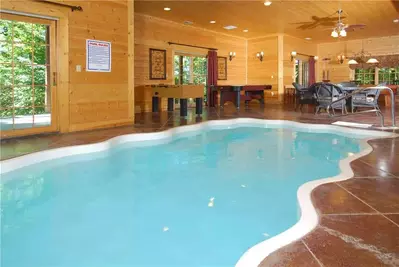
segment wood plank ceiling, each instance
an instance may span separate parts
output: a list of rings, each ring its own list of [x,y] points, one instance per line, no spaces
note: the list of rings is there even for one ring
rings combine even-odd
[[[330,42],[335,40],[330,36],[333,26],[317,24],[314,28],[302,29],[297,27],[309,24],[320,18],[336,17],[336,11],[342,8],[345,17],[344,24],[366,24],[365,28],[349,32],[345,40],[360,39],[364,38],[395,35],[399,35],[399,23],[394,23],[393,19],[399,19],[399,0],[385,0],[363,1],[356,0],[348,1],[295,1],[273,0],[270,6],[265,6],[262,1],[157,1],[135,0],[135,12],[149,15],[180,23],[191,21],[194,26],[249,39],[279,33],[283,33],[302,38],[310,37],[314,42]],[[233,25],[239,28],[232,30],[225,30],[222,26]],[[171,11],[164,11],[164,7],[170,7]],[[211,25],[211,19],[217,22]],[[249,32],[242,32],[245,28]]]

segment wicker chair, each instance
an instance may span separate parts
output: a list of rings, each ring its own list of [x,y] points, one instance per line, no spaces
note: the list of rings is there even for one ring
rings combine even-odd
[[[292,83],[294,87],[296,92],[295,96],[296,98],[296,102],[295,111],[297,111],[297,108],[300,107],[300,111],[302,112],[302,109],[303,105],[308,104],[316,104],[315,93],[312,87],[308,88],[306,88],[297,83]]]
[[[372,109],[380,110],[378,103],[378,100],[381,90],[375,89],[368,89],[353,95],[351,101],[351,108],[352,114],[357,108],[361,107],[368,108],[374,108]],[[386,86],[386,83],[381,83],[377,85],[380,86]]]
[[[315,114],[319,113],[321,109],[325,109],[326,111],[329,106],[330,106],[332,102],[345,95],[341,87],[334,84],[328,83],[317,83],[313,85],[316,87],[316,97],[318,105],[317,105]],[[343,114],[347,112],[346,109],[346,101],[347,100],[343,99],[341,101],[334,103],[331,107],[333,111],[333,114],[335,109],[340,109],[342,113]]]

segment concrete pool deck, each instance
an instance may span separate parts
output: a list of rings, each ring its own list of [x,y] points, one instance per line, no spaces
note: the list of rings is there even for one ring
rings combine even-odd
[[[369,141],[373,148],[373,152],[351,163],[355,178],[340,182],[321,185],[312,192],[312,200],[318,212],[320,219],[319,225],[310,233],[301,239],[290,244],[269,255],[259,266],[399,266],[399,138]],[[264,108],[254,105],[250,109],[238,111],[229,106],[222,110],[218,109],[206,109],[202,118],[195,117],[192,111],[186,119],[180,118],[178,112],[163,112],[156,114],[149,113],[137,114],[134,126],[114,128],[110,129],[59,135],[50,135],[29,137],[5,140],[1,142],[1,158],[6,159],[37,151],[66,146],[99,142],[122,134],[159,131],[182,125],[192,124],[208,120],[246,117],[272,119],[283,119],[311,123],[329,123],[333,121],[323,114],[316,116],[309,112],[302,113],[294,112],[292,106],[268,105]],[[378,123],[378,119],[374,116],[357,116],[355,122]],[[386,122],[389,123],[389,115]]]

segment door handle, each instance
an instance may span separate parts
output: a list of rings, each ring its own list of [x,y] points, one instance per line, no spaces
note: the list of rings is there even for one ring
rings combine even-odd
[[[57,73],[55,72],[53,72],[53,86],[56,86],[57,84],[57,76],[56,78]]]

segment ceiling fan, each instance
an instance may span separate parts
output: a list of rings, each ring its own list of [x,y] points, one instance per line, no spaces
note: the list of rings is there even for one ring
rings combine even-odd
[[[296,28],[299,29],[304,30],[313,29],[317,27],[334,27],[334,29],[339,28],[340,30],[344,29],[346,33],[347,32],[353,31],[357,29],[363,29],[367,26],[364,24],[344,24],[343,21],[346,17],[342,16],[343,10],[341,9],[336,12],[326,17],[322,17],[312,16],[310,21],[305,22],[293,23],[291,24],[301,24]],[[334,17],[332,16],[338,13],[338,17]]]
[[[291,24],[301,24],[296,28],[299,29],[303,30],[312,29],[321,26],[334,26],[339,18],[337,17],[332,17],[335,13],[331,15],[326,17],[311,16],[311,21],[302,22],[294,23]],[[346,17],[341,17],[344,18]]]
[[[341,15],[343,12],[342,8],[337,11],[338,15],[338,20],[333,29],[331,33],[331,35],[333,38],[342,37],[346,37],[348,31],[354,31],[357,29],[363,29],[367,26],[364,24],[351,24],[351,25],[343,23]]]

